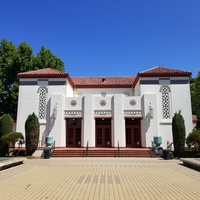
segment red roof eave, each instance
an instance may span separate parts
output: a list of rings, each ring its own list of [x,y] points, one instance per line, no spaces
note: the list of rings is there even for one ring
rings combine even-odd
[[[141,73],[138,74],[140,78],[141,77],[188,77],[192,75],[192,73],[191,72],[187,72],[185,73],[172,73],[174,74],[170,73],[162,73],[158,74],[152,73],[147,73],[141,74],[143,73],[139,74]]]
[[[18,74],[18,76],[16,77],[21,78],[67,78],[68,76],[68,74]]]
[[[76,87],[73,81],[69,75],[68,73],[67,75],[67,79],[73,88],[75,88]]]

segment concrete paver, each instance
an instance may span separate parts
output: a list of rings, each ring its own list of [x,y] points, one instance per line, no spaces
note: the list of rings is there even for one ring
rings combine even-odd
[[[26,160],[24,164],[15,167],[0,171],[0,200],[13,200],[18,199],[23,200],[55,200],[86,199],[99,200],[103,199],[108,200],[112,199],[151,200],[160,199],[158,200],[167,199],[173,200],[186,199],[195,200],[200,199],[200,173],[192,169],[183,166],[181,161],[177,160],[164,160],[157,158],[52,158],[50,159],[34,159]]]

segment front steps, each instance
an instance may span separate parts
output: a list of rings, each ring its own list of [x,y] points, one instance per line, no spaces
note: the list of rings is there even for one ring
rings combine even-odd
[[[52,157],[155,157],[155,155],[150,148],[120,148],[118,151],[118,148],[89,148],[87,154],[86,148],[55,148],[52,153],[51,156]]]

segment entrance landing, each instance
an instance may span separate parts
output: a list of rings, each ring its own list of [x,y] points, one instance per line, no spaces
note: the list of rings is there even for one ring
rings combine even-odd
[[[65,147],[61,148],[55,148],[51,156],[54,157],[155,157],[155,155],[152,151],[151,149],[147,148],[106,148],[88,148],[88,150],[85,148],[68,148]]]

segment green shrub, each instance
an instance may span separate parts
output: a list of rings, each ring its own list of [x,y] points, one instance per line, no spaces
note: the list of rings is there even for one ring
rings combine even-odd
[[[186,139],[186,143],[189,148],[192,146],[194,146],[195,150],[200,150],[200,130],[198,130],[194,129],[191,133],[190,132]]]
[[[13,120],[10,114],[4,114],[1,119],[0,122],[0,138],[4,135],[8,133],[12,132],[13,126]]]
[[[12,132],[13,126],[13,120],[10,114],[4,114],[1,119],[0,122],[0,139],[5,135],[11,132]],[[1,156],[5,156],[8,155],[9,151],[10,143],[8,141],[4,141],[0,140],[0,145],[1,149],[0,150],[0,154]]]
[[[174,154],[177,156],[179,156],[180,153],[184,151],[185,147],[185,135],[186,137],[185,129],[185,125],[183,117],[181,114],[181,111],[177,112],[179,113],[176,112],[173,117],[172,122],[172,128],[173,138],[174,150]]]
[[[8,133],[4,135],[1,137],[1,141],[4,143],[9,142],[7,143],[11,143],[12,147],[15,148],[15,143],[20,140],[24,140],[24,138],[22,134],[23,133],[17,132],[12,132]]]
[[[26,143],[26,147],[27,153],[28,155],[32,155],[37,149],[39,141],[39,121],[36,115],[34,113],[30,115],[29,115],[25,123],[25,131]]]

